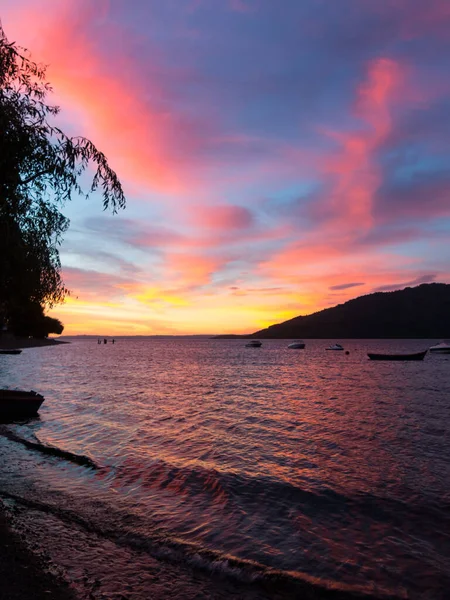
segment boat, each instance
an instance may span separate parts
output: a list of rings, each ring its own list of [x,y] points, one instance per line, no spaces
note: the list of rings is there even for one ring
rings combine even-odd
[[[23,351],[20,349],[0,349],[0,354],[4,354],[15,355],[19,354]]]
[[[450,354],[450,345],[445,342],[442,342],[438,344],[429,348],[430,353]]]
[[[428,350],[424,350],[426,351],[416,353],[404,354],[406,353],[388,354],[372,353],[368,353],[369,360],[383,361],[416,361],[423,360]]]
[[[296,340],[294,341],[288,345],[288,348],[293,349],[304,349],[305,347],[305,342],[304,342],[301,340]]]
[[[261,347],[262,346],[262,342],[258,340],[252,340],[246,344],[245,345],[246,347],[257,348]]]
[[[343,346],[337,343],[335,344],[330,346],[325,349],[327,350],[331,350],[340,351],[344,350]]]
[[[0,419],[11,418],[26,418],[36,416],[40,407],[44,401],[44,397],[41,395],[34,391],[13,390],[7,389],[0,389]]]

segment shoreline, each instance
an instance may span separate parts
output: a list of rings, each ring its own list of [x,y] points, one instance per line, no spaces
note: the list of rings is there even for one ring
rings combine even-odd
[[[43,559],[32,552],[21,538],[11,527],[5,514],[5,507],[0,503],[0,583],[0,600],[28,600],[32,598],[36,600],[50,599],[55,600],[76,600],[76,595],[67,583],[48,571]]]
[[[21,349],[38,347],[51,346],[62,344],[67,344],[71,342],[56,339],[58,338],[45,338],[41,339],[35,338],[15,337],[7,335],[2,335],[4,336],[0,336],[0,349]]]
[[[226,576],[212,573],[205,573],[202,569],[191,566],[181,567],[170,561],[149,556],[149,563],[141,573],[148,573],[150,577],[145,592],[141,590],[136,592],[138,598],[158,598],[162,600],[173,598],[200,598],[214,600],[223,600],[234,598],[238,600],[293,600],[301,597],[310,600],[400,600],[405,597],[383,593],[380,595],[364,592],[318,586],[306,580],[294,588],[278,583],[277,578],[264,582],[236,581]],[[29,548],[21,535],[13,529],[8,519],[8,510],[0,499],[0,600],[82,600],[94,597],[91,586],[85,587],[76,582],[67,581],[52,570],[52,558],[47,565],[45,559],[46,553],[39,555]],[[107,591],[101,593],[101,597],[111,598]],[[120,595],[121,599],[126,600],[129,595]]]
[[[18,533],[13,530],[8,520],[6,507],[0,500],[0,600],[28,600],[32,598],[39,600],[49,599],[58,600],[76,600],[77,596],[67,583],[50,572],[43,559],[31,551]],[[0,349],[19,349],[49,346],[71,343],[56,339],[18,338],[4,334],[0,339]]]

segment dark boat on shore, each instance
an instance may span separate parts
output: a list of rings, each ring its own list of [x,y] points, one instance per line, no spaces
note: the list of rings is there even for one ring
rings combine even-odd
[[[40,407],[44,401],[44,397],[36,392],[32,391],[1,389],[0,392],[0,419],[25,418],[36,416]]]
[[[423,360],[428,350],[424,350],[426,351],[416,353],[408,354],[388,354],[372,353],[368,353],[369,360],[388,361],[416,361]]]
[[[0,349],[0,354],[5,354],[16,355],[21,353],[23,351],[20,349]]]

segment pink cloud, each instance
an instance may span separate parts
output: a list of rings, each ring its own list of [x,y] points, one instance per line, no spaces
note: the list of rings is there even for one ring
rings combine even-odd
[[[427,221],[433,220],[439,217],[446,217],[450,215],[450,177],[446,172],[444,178],[438,174],[432,173],[427,176],[415,175],[407,185],[398,185],[384,190],[378,203],[377,216],[380,222],[388,223],[395,220],[400,221],[405,220],[420,220],[422,225]],[[421,233],[425,235],[417,225],[416,230],[416,237]],[[402,232],[399,232],[398,241],[402,241]],[[405,228],[404,233],[408,233]]]
[[[355,107],[355,117],[359,118],[362,126],[360,130],[341,133],[332,132],[328,134],[340,144],[340,150],[325,159],[322,167],[324,175],[332,178],[333,183],[327,195],[313,207],[313,213],[317,216],[333,215],[332,228],[341,227],[343,231],[357,231],[361,229],[369,229],[373,224],[373,212],[375,195],[382,182],[382,176],[374,155],[375,151],[391,132],[392,125],[389,109],[389,102],[396,91],[401,75],[400,66],[395,62],[385,58],[374,60],[369,66],[367,80],[357,88],[357,99]]]
[[[133,282],[132,278],[97,271],[71,267],[64,267],[63,272],[64,280],[66,285],[71,292],[71,297],[85,301],[108,302],[116,301],[124,296],[124,289]]]
[[[358,120],[359,128],[348,132],[332,132],[327,134],[338,143],[338,149],[322,158],[322,164],[318,166],[321,172],[331,184],[323,195],[317,198],[310,210],[317,223],[316,230],[303,233],[301,241],[290,244],[267,260],[262,262],[261,268],[273,277],[301,272],[314,273],[327,273],[331,282],[333,270],[338,265],[352,260],[352,254],[361,237],[370,233],[374,224],[374,210],[376,194],[382,182],[382,175],[375,155],[378,148],[389,135],[392,129],[390,113],[390,103],[397,95],[401,79],[401,70],[397,62],[381,57],[368,65],[367,79],[357,87],[354,117]],[[338,281],[336,286],[344,282]]]
[[[105,19],[109,3],[92,4],[82,0],[75,5],[67,1],[51,6],[44,1],[40,7],[27,5],[25,14],[24,9],[8,13],[10,29],[24,44],[32,47],[32,58],[48,64],[48,75],[56,94],[56,99],[64,105],[62,117],[76,114],[83,124],[86,133],[110,158],[123,179],[132,181],[134,186],[139,182],[159,191],[172,192],[186,191],[186,184],[193,186],[196,180],[192,172],[193,157],[208,135],[210,124],[206,116],[196,120],[171,108],[171,84],[191,76],[187,73],[163,70],[158,63],[159,55],[157,51],[145,57],[145,63],[130,57],[131,52],[125,32]]]
[[[246,13],[253,12],[256,8],[255,4],[259,0],[226,0],[226,4],[224,3],[225,7],[235,12]],[[188,11],[191,12],[207,6],[209,0],[191,0],[188,6]]]
[[[293,252],[289,255],[281,254],[276,261],[270,261],[261,265],[261,272],[262,276],[276,282],[298,289],[302,297],[312,299],[315,310],[344,301],[353,297],[365,294],[385,286],[398,288],[401,282],[424,281],[427,277],[420,262],[415,259],[401,258],[394,254],[376,252],[356,253],[336,252],[328,258],[325,247],[321,259],[315,263],[313,256],[309,262],[303,262],[304,258]],[[448,274],[434,272],[431,276],[439,281],[448,279]],[[331,294],[326,294],[326,290],[333,290]],[[349,280],[358,284],[349,285]]]
[[[189,216],[194,224],[203,228],[209,228],[215,230],[245,230],[249,228],[253,225],[253,216],[250,210],[242,206],[228,205],[223,205],[219,206],[206,206],[192,207],[192,211]]]
[[[427,2],[423,2],[415,3],[413,11],[411,9],[410,0],[390,0],[396,10],[402,15],[401,28],[401,34],[403,38],[408,39],[423,36],[424,32],[432,31],[435,35],[441,36],[447,39],[450,37],[449,31],[450,21],[450,3],[446,0],[431,0]]]
[[[192,286],[197,287],[210,283],[212,275],[216,272],[225,264],[225,258],[206,256],[197,254],[181,253],[172,252],[166,256],[164,266],[168,274],[168,281],[173,283],[178,287],[188,287]]]
[[[255,0],[251,1],[252,0],[229,0],[230,8],[234,11],[242,13],[246,13],[253,12],[256,8],[255,4]]]
[[[387,268],[382,266],[390,263],[387,254],[379,254],[374,244],[366,244],[362,253],[361,239],[369,238],[374,230],[374,218],[376,195],[383,181],[383,175],[378,164],[376,153],[392,132],[391,107],[398,100],[403,81],[403,72],[399,64],[387,58],[380,58],[369,64],[366,79],[357,88],[353,115],[360,125],[357,130],[327,134],[338,143],[338,149],[324,156],[319,169],[330,183],[326,192],[319,196],[311,209],[312,216],[316,218],[316,228],[303,234],[301,240],[287,245],[260,264],[260,271],[263,277],[270,277],[272,281],[301,282],[305,283],[316,281],[322,286],[342,288],[349,281],[365,281],[369,285],[379,283],[375,276],[369,278],[366,271],[381,272],[381,282],[385,285]],[[400,261],[397,255],[391,259],[397,265]],[[350,290],[346,294],[354,293]]]

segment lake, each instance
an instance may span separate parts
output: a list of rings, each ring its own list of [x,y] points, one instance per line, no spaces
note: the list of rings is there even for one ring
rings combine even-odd
[[[66,338],[71,344],[25,349],[20,356],[0,356],[0,385],[36,390],[46,397],[38,418],[6,426],[22,438],[92,458],[96,469],[29,449],[0,435],[0,496],[11,511],[11,519],[36,553],[42,554],[85,598],[299,598],[305,589],[321,598],[322,589],[336,589],[351,594],[363,593],[378,598],[446,598],[450,582],[450,356],[427,355],[423,362],[374,362],[367,360],[367,351],[421,351],[439,340],[338,340],[350,354],[324,350],[333,340],[306,340],[306,350],[289,350],[287,340],[264,340],[261,348],[245,348],[245,340],[174,338],[116,338],[116,344],[97,344],[97,338]]]

